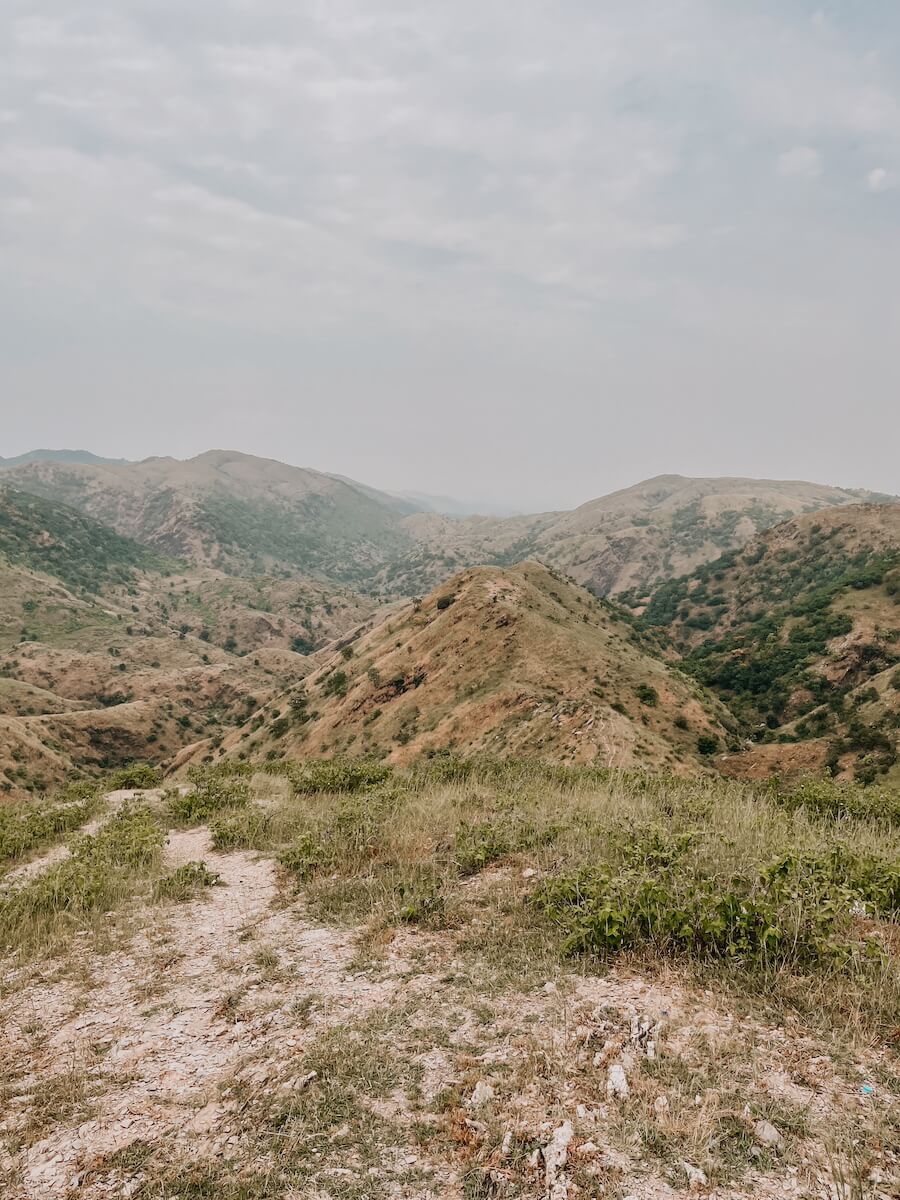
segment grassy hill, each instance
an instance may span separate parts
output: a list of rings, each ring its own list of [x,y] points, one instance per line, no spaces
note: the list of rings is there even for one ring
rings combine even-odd
[[[145,547],[66,505],[48,501],[44,498],[8,487],[0,486],[0,557],[10,563],[55,576],[68,587],[95,593],[110,585],[131,582],[138,571],[162,567],[161,559]]]
[[[154,552],[67,506],[8,488],[0,490],[0,793],[13,796],[54,785],[75,771],[97,772],[141,758],[165,765],[189,744],[240,723],[255,706],[300,677],[308,670],[305,654],[330,641],[368,611],[353,597],[304,581],[240,580],[210,570],[168,575]]]
[[[803,516],[764,533],[739,552],[733,552],[683,578],[660,585],[643,608],[641,622],[646,628],[664,630],[694,675],[728,703],[757,740],[769,744],[744,763],[774,769],[793,761],[808,767],[827,764],[867,780],[895,768],[900,715],[900,505],[861,505]],[[796,743],[809,743],[802,753],[790,746]],[[631,602],[638,605],[642,598],[632,593]]]
[[[425,513],[405,518],[404,527],[417,543],[413,552],[385,568],[384,577],[389,586],[413,591],[417,580],[426,579],[431,586],[455,568],[476,563],[510,564],[534,556],[572,577],[597,595],[611,595],[682,575],[744,544],[762,530],[795,515],[832,507],[859,503],[865,494],[801,481],[777,481],[734,478],[692,478],[666,474],[584,504],[573,511],[502,519],[478,517],[456,520]]]
[[[477,568],[464,572],[425,598],[397,609],[381,622],[372,622],[331,655],[320,655],[302,687],[255,714],[243,729],[227,736],[218,752],[233,755],[280,753],[374,755],[400,763],[436,751],[477,752],[619,766],[669,766],[687,772],[697,771],[728,740],[727,713],[690,680],[649,651],[633,628],[602,602],[542,565],[530,562],[511,568]]]

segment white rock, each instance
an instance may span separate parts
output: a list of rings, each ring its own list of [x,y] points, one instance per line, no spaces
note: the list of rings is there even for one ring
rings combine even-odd
[[[547,981],[545,984],[543,989],[545,993],[550,994],[556,993],[558,989],[556,983],[552,981]]]
[[[563,1172],[568,1156],[568,1148],[574,1135],[574,1130],[571,1121],[566,1121],[555,1130],[550,1141],[543,1151],[547,1200],[565,1200],[568,1193],[568,1185]]]
[[[495,1091],[493,1087],[484,1080],[479,1080],[476,1084],[469,1101],[470,1107],[478,1107],[491,1101],[495,1095]]]
[[[703,1170],[683,1161],[682,1166],[687,1176],[689,1187],[692,1192],[696,1192],[707,1185],[707,1178]]]
[[[537,870],[534,868],[528,867],[530,868],[525,868],[522,872],[522,878],[529,879],[533,877],[537,874]]]
[[[615,1063],[609,1066],[607,1081],[607,1096],[611,1099],[625,1100],[629,1094],[629,1087],[624,1068],[620,1063]]]
[[[668,1110],[669,1106],[668,1098],[664,1095],[659,1095],[654,1102],[654,1109],[657,1114],[660,1115],[664,1113]]]
[[[754,1136],[758,1143],[764,1146],[771,1147],[777,1147],[782,1143],[783,1139],[781,1133],[769,1122],[764,1120],[760,1120],[755,1123],[753,1128]]]

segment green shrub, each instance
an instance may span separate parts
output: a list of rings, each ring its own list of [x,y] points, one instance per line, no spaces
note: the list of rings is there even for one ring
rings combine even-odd
[[[0,805],[0,863],[14,861],[84,824],[96,811],[99,801],[99,787],[96,783],[73,784],[57,796],[55,803],[46,808],[35,803]]]
[[[86,915],[111,909],[134,891],[140,879],[150,874],[159,862],[164,841],[164,831],[148,808],[123,808],[94,836],[79,836],[72,844],[70,856],[6,895],[0,910],[0,949],[23,949],[51,938],[53,931],[81,921]]]
[[[157,901],[182,902],[192,899],[205,888],[221,885],[222,881],[218,874],[209,870],[203,861],[191,861],[180,866],[172,872],[156,881],[153,888],[153,899]]]
[[[268,846],[272,822],[270,814],[258,805],[248,805],[223,812],[211,819],[209,825],[212,845],[215,850],[221,851],[241,849],[263,849]]]
[[[719,739],[716,735],[708,734],[701,734],[697,740],[697,749],[700,754],[704,756],[713,756],[719,749],[720,743]]]
[[[196,770],[192,772],[192,790],[185,795],[173,794],[169,797],[168,806],[170,815],[174,821],[183,824],[203,824],[223,811],[245,806],[249,801],[249,784],[246,779],[230,777],[213,770]]]
[[[107,779],[107,785],[110,790],[135,789],[147,789],[159,787],[163,781],[162,772],[157,768],[142,762],[132,764],[113,773]]]

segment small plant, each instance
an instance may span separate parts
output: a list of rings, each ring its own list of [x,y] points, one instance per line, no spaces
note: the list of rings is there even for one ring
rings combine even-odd
[[[697,740],[697,749],[699,754],[707,757],[716,754],[720,746],[720,742],[718,736],[711,734],[700,734]]]
[[[203,861],[191,861],[180,866],[172,872],[156,881],[153,890],[153,899],[157,901],[182,902],[192,899],[205,888],[221,885],[222,881],[218,874],[209,870]]]

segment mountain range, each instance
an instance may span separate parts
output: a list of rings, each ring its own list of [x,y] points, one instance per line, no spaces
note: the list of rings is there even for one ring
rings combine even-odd
[[[777,771],[830,770],[869,782],[896,774],[900,641],[896,583],[900,505],[874,494],[803,482],[661,476],[596,499],[572,511],[508,517],[441,515],[414,500],[328,474],[234,452],[210,451],[193,459],[111,463],[82,452],[35,453],[0,475],[0,784],[13,794],[142,757],[166,765],[231,756],[363,754],[398,761],[453,750],[696,773],[714,769],[757,777]]]

